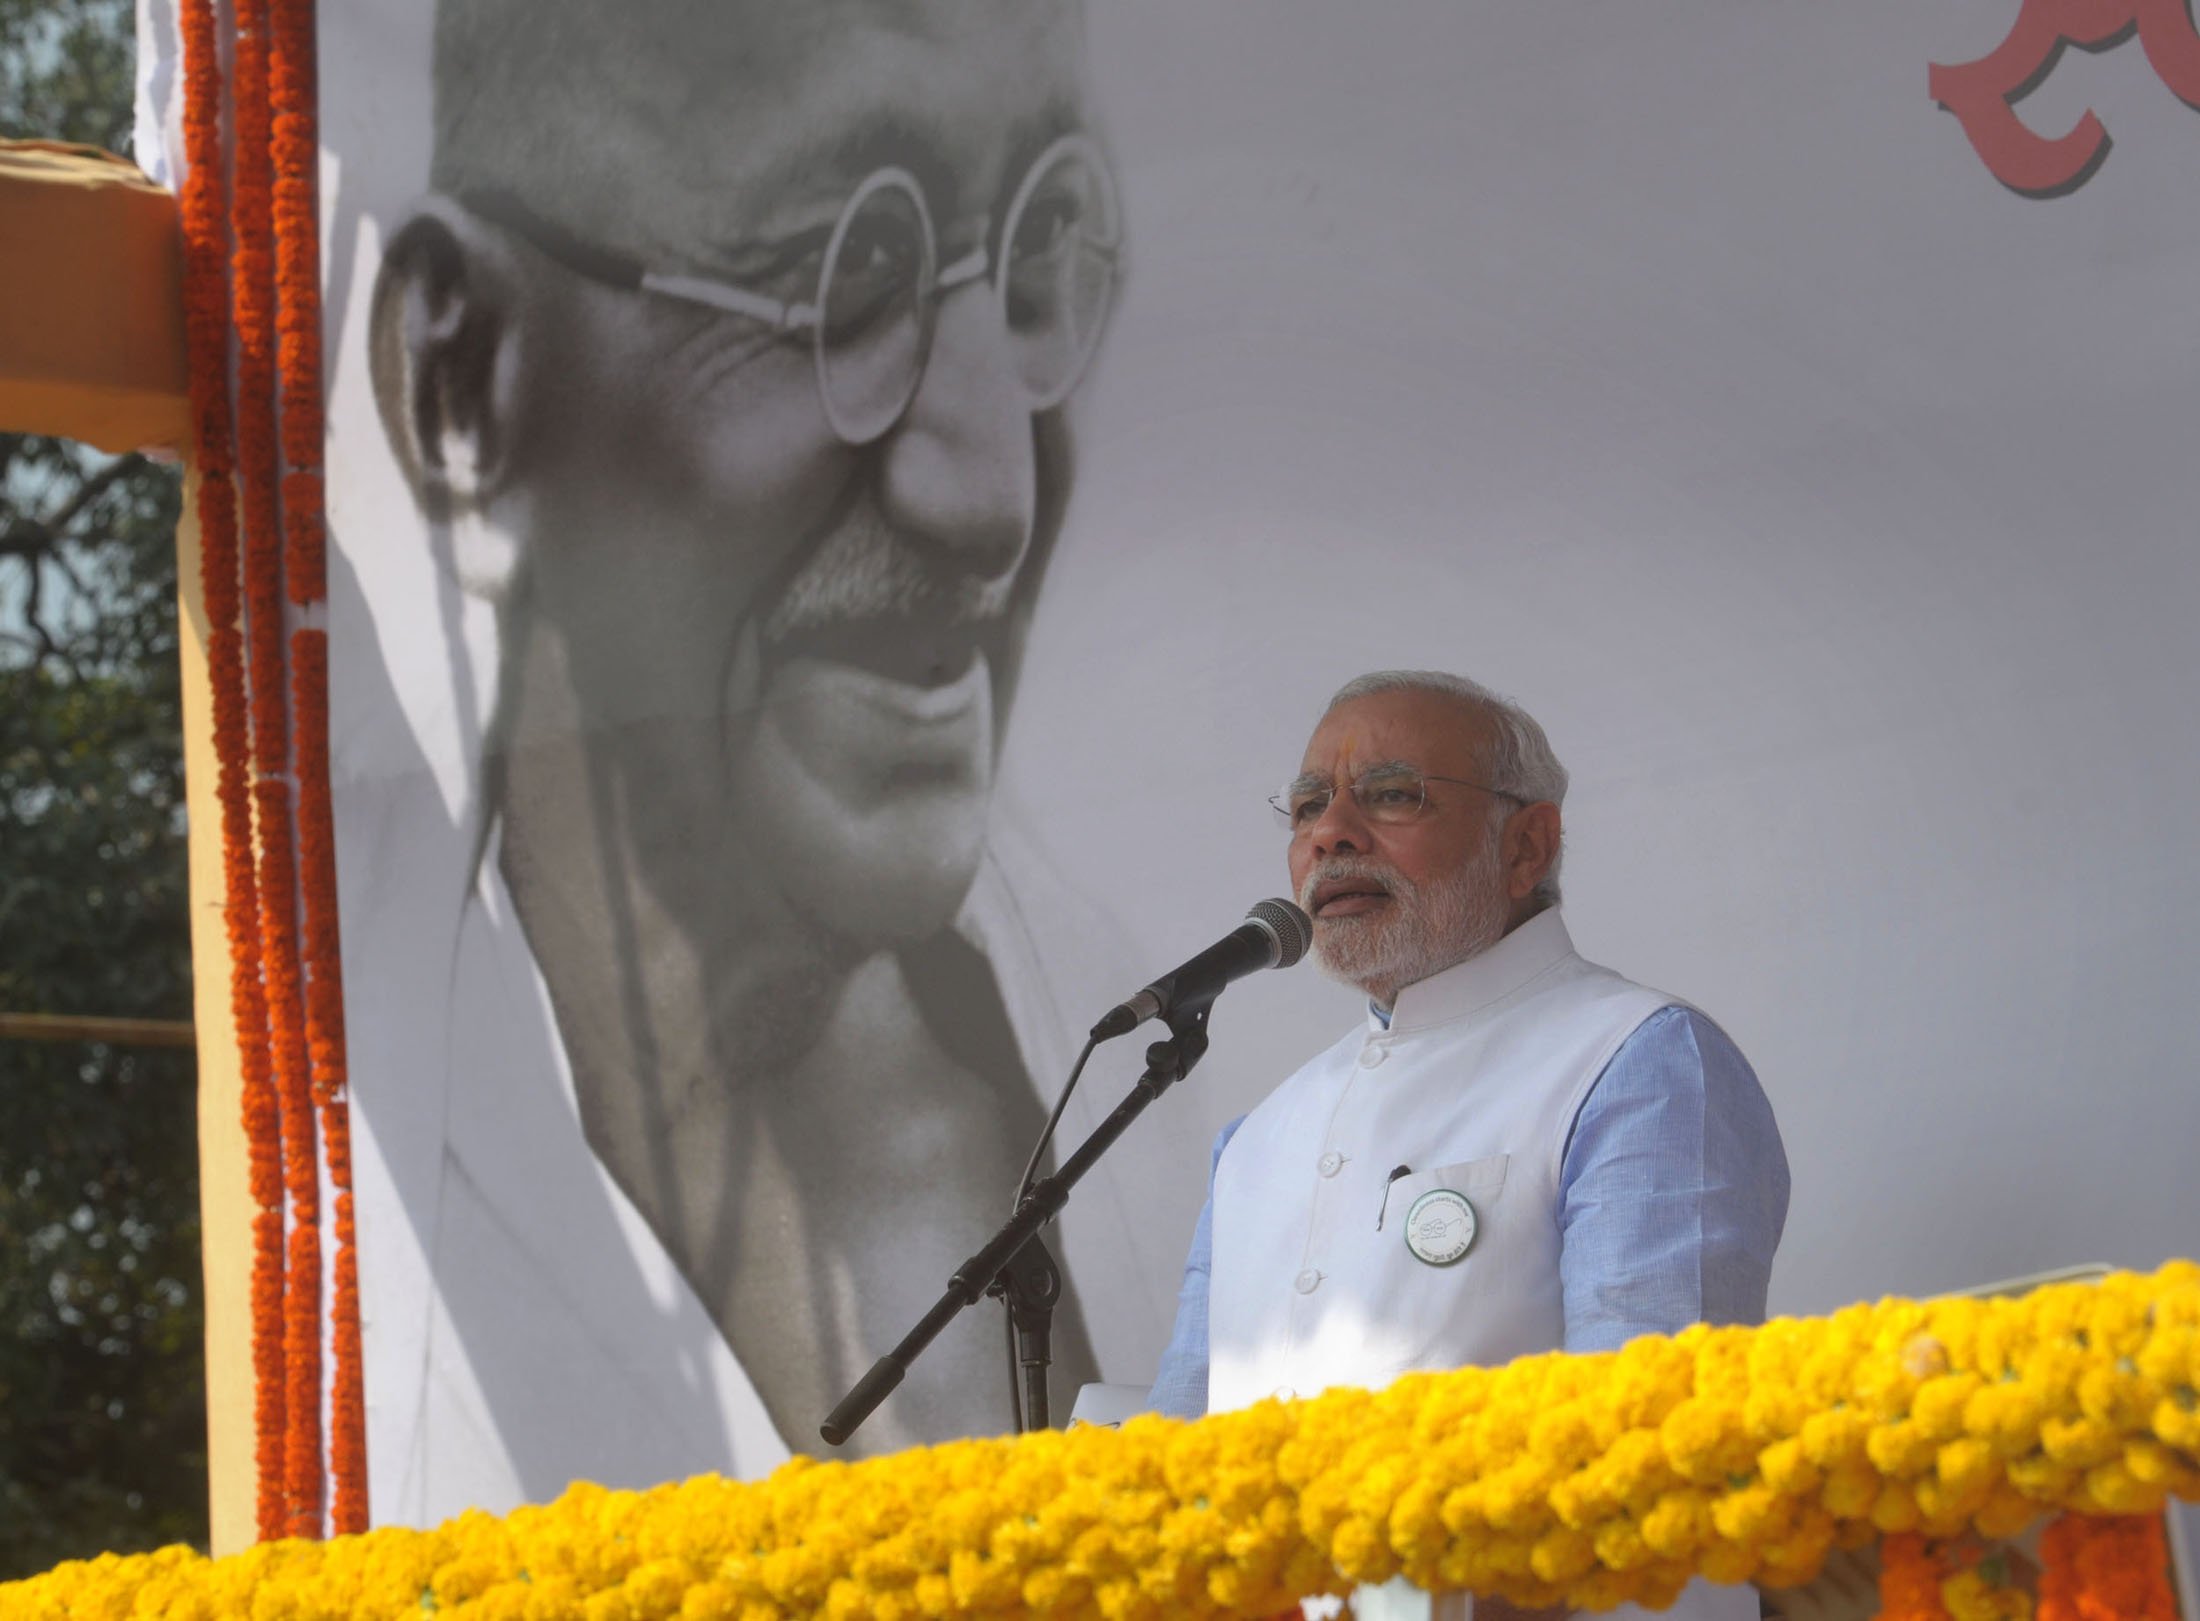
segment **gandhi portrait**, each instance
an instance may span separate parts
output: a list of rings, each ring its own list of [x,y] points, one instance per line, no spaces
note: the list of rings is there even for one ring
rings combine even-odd
[[[1057,1077],[1029,1074],[986,953],[957,925],[985,851],[996,763],[1028,628],[1071,488],[1070,404],[1100,342],[1122,273],[1117,189],[1086,99],[1080,13],[1064,0],[635,0],[440,0],[430,192],[389,233],[373,305],[371,351],[380,418],[425,519],[453,530],[470,587],[495,602],[499,670],[480,772],[488,851],[544,979],[589,1144],[715,1319],[789,1445],[817,1450],[817,1420],[918,1315],[1005,1212]],[[1007,1426],[999,1319],[968,1312],[850,1448],[873,1451]],[[1054,1339],[1062,1376],[1092,1377],[1073,1279]]]

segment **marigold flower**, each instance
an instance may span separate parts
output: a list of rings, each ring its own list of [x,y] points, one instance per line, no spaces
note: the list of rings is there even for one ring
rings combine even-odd
[[[2151,1277],[2060,1287],[2020,1301],[1880,1304],[1754,1330],[1699,1330],[1596,1357],[1549,1356],[1178,1424],[1151,1417],[1108,1431],[962,1442],[847,1466],[797,1460],[761,1483],[704,1478],[637,1494],[586,1486],[499,1519],[471,1513],[436,1529],[270,1544],[212,1563],[184,1550],[70,1565],[0,1592],[8,1614],[142,1621],[420,1618],[427,1604],[448,1621],[706,1621],[725,1616],[961,1616],[1018,1611],[1131,1618],[1273,1616],[1299,1596],[1402,1573],[1421,1585],[1494,1592],[1523,1605],[1665,1602],[1692,1576],[1783,1584],[1808,1580],[1830,1548],[1888,1537],[1888,1617],[2015,1614],[2009,1589],[1947,1539],[2009,1536],[2054,1508],[2128,1517],[2200,1488],[2200,1465],[2176,1443],[2200,1406],[2191,1386],[2162,1377],[2200,1323],[2200,1272],[2182,1266]],[[2106,1533],[2062,1538],[2093,1571],[2083,1613],[2150,1616],[2141,1543]],[[2110,1589],[2141,1608],[2100,1610]],[[1932,1564],[1928,1609],[1916,1559]]]

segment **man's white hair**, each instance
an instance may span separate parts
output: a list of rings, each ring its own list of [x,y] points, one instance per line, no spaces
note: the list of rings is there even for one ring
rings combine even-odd
[[[1423,691],[1450,697],[1490,722],[1490,738],[1476,742],[1484,786],[1528,802],[1546,801],[1562,806],[1570,777],[1554,753],[1543,727],[1517,703],[1468,678],[1440,671],[1391,670],[1367,673],[1348,682],[1335,693],[1327,706],[1331,710],[1354,700],[1394,691]],[[1563,847],[1532,894],[1544,906],[1556,906],[1561,899],[1559,876]]]

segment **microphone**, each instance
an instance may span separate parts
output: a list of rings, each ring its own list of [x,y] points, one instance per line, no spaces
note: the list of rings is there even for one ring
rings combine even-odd
[[[1256,904],[1236,930],[1114,1008],[1091,1028],[1091,1040],[1098,1042],[1128,1033],[1146,1020],[1211,1001],[1230,983],[1260,969],[1295,966],[1310,947],[1313,929],[1306,913],[1287,899],[1267,899]]]

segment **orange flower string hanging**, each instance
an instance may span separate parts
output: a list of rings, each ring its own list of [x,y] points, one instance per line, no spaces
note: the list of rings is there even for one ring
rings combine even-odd
[[[328,656],[326,631],[310,622],[293,631],[290,645],[303,945],[305,1039],[334,1209],[330,1338],[332,1368],[328,1446],[332,1528],[340,1534],[364,1530],[368,1519],[362,1339],[337,907],[337,882],[328,754]],[[274,177],[273,218],[279,298],[283,575],[291,603],[309,611],[322,603],[326,590],[320,282],[315,177],[319,154],[315,67],[315,15],[312,0],[270,0],[270,70]]]
[[[286,600],[309,610],[324,594],[320,317],[315,200],[314,18],[310,0],[236,0],[230,46],[233,181],[225,182],[221,13],[209,0],[186,0],[180,20],[184,47],[186,301],[225,884],[224,897],[254,1214],[252,1292],[258,1528],[262,1537],[318,1534],[331,1464],[336,1528],[353,1532],[366,1526],[363,1378],[327,747],[326,633],[311,623],[286,636]],[[319,1137],[326,1137],[337,1227],[332,1326],[323,1329]],[[333,1355],[330,1455],[324,1464],[321,1419],[324,1333]],[[227,383],[232,342],[238,371],[234,406]]]
[[[285,1387],[282,1357],[284,1266],[280,1120],[271,1069],[261,970],[258,882],[252,856],[249,713],[246,690],[228,370],[231,328],[227,266],[228,210],[224,175],[219,30],[212,0],[185,0],[180,15],[185,74],[184,295],[197,475],[202,591],[208,625],[207,660],[211,686],[232,1014],[239,1056],[242,1122],[248,1147],[253,1253],[251,1292],[257,1525],[261,1537],[280,1536],[285,1526],[283,1454]]]
[[[262,978],[282,1123],[284,1184],[288,1213],[284,1330],[285,1426],[283,1469],[287,1535],[316,1536],[321,1530],[321,1270],[319,1236],[319,1160],[304,1033],[298,938],[296,852],[289,779],[290,760],[275,402],[275,272],[271,130],[267,68],[268,0],[235,0],[235,166],[231,229],[238,246],[234,284],[239,390],[236,426],[245,544],[245,596],[262,924]]]

